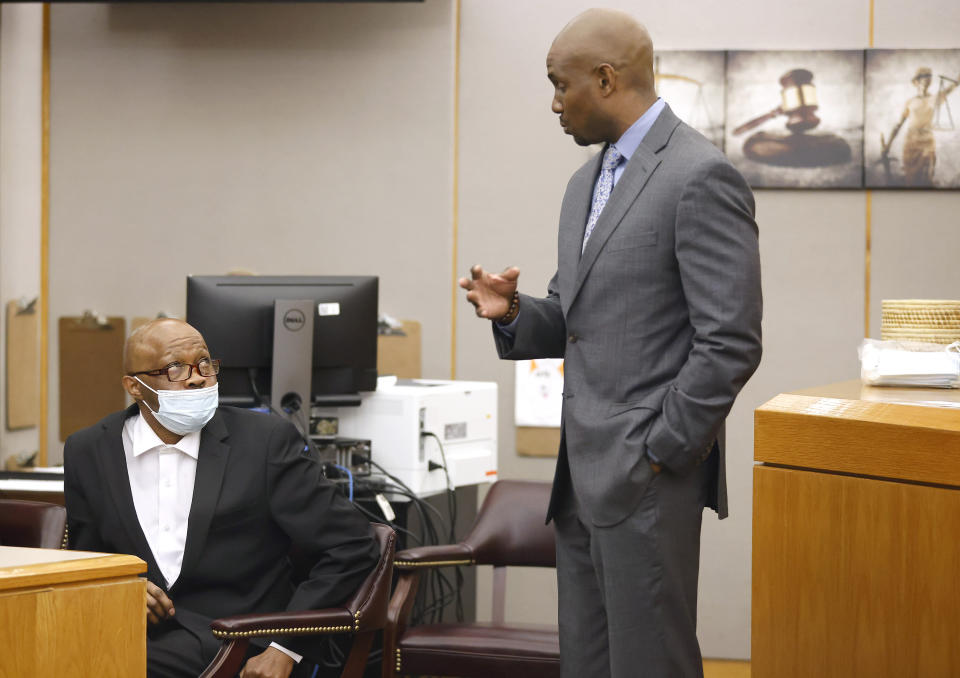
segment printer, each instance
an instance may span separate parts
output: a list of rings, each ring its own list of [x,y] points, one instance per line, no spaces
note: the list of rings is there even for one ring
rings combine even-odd
[[[380,377],[376,391],[362,393],[360,407],[337,407],[338,435],[370,440],[372,459],[392,475],[403,481],[417,496],[426,496],[447,490],[447,472],[451,488],[495,481],[497,474],[497,384],[492,382],[454,381],[422,379],[398,380],[394,377]]]

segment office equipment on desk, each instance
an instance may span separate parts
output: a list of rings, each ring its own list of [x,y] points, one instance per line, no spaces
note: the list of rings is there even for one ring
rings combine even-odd
[[[371,441],[353,438],[318,436],[311,435],[311,441],[318,452],[320,464],[332,464],[348,471],[355,477],[369,476],[371,472]]]
[[[420,496],[442,492],[448,488],[446,469],[451,487],[493,482],[497,475],[497,385],[492,382],[425,380],[398,380],[385,377],[379,379],[377,390],[361,394],[361,407],[342,407],[327,411],[328,415],[338,417],[338,435],[370,440],[373,460],[401,480]]]
[[[123,409],[126,404],[126,395],[121,383],[123,372],[123,348],[126,337],[126,322],[124,317],[106,317],[89,311],[80,317],[59,317],[59,433],[61,442],[71,434],[95,423],[108,414]]]
[[[325,401],[331,406],[360,403],[359,392],[372,390],[376,387],[378,278],[374,276],[188,276],[187,281],[187,321],[203,335],[212,354],[222,360],[219,378],[221,403],[242,406],[259,406],[274,396],[273,373],[309,375],[309,401]],[[307,324],[287,302],[308,300],[313,325],[311,342],[294,352],[284,351],[273,342],[277,326],[292,334]],[[310,415],[305,403],[298,412]],[[292,392],[306,387],[293,385]],[[279,303],[283,310],[278,314],[276,310]]]
[[[144,676],[146,667],[146,619],[144,608],[146,580],[136,575],[147,571],[146,563],[133,556],[85,552],[0,546],[0,647],[4,648],[0,662],[0,674],[13,677],[52,676],[96,676],[100,678],[135,678]]]
[[[6,382],[6,425],[8,430],[24,429],[38,426],[40,403],[39,389],[40,385],[39,343],[38,339],[39,315],[36,311],[37,298],[29,302],[22,300],[9,301],[6,307],[6,353],[5,360]]]

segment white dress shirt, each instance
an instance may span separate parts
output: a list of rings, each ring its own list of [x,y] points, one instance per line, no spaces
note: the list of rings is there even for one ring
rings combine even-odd
[[[161,440],[141,415],[138,414],[125,420],[122,433],[122,441],[134,504],[138,520],[169,591],[180,575],[187,533],[188,521],[194,488],[201,432],[185,434],[176,444],[168,445]],[[275,643],[270,644],[300,663],[302,656]]]
[[[140,414],[125,420],[122,437],[133,500],[139,522],[168,589],[173,586],[180,574],[186,538],[188,521],[193,494],[200,438],[200,432],[187,434],[173,445],[164,444]]]

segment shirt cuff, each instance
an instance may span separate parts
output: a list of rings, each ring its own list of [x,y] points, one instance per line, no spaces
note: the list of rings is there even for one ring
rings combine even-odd
[[[279,650],[285,654],[293,659],[298,665],[304,657],[274,642],[272,642],[269,647],[275,648]]]
[[[500,332],[510,339],[514,339],[519,316],[519,312],[516,317],[508,324],[501,324],[493,320],[494,327]]]

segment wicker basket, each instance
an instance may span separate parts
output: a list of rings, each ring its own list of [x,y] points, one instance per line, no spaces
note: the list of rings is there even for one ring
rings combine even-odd
[[[960,301],[954,300],[882,300],[881,336],[882,340],[903,340],[942,344],[949,344],[955,341],[960,341]]]

